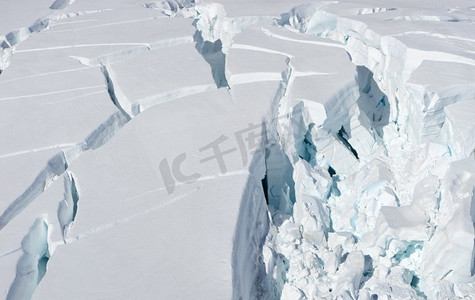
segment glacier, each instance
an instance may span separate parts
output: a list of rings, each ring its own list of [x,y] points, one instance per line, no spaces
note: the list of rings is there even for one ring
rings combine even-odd
[[[475,297],[475,43],[475,6],[469,0],[443,1],[298,1],[164,0],[145,2],[130,0],[84,1],[80,0],[0,2],[0,103],[2,107],[0,157],[0,299],[129,299],[470,299]]]

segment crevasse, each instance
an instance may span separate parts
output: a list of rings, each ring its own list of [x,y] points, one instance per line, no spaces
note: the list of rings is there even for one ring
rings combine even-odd
[[[436,93],[425,92],[424,86],[406,82],[424,60],[397,39],[378,35],[361,22],[335,16],[314,4],[294,8],[277,22],[287,28],[341,42],[357,67],[357,78],[337,94],[325,109],[326,120],[304,101],[296,105],[291,100],[291,75],[284,78],[285,91],[275,104],[279,115],[289,114],[290,118],[281,120],[276,124],[277,142],[267,150],[267,183],[271,224],[263,251],[267,274],[264,284],[268,287],[270,299],[318,299],[322,297],[371,299],[388,295],[404,298],[443,298],[473,288],[474,217],[468,213],[473,201],[473,142],[471,138],[455,141],[452,133],[457,133],[455,121],[444,109],[447,105],[474,98],[473,86],[467,85]],[[294,135],[284,134],[291,127]],[[452,188],[455,181],[459,189]]]

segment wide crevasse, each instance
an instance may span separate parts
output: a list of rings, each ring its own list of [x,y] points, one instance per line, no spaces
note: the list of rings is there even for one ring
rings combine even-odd
[[[461,297],[471,293],[474,287],[474,171],[473,142],[471,136],[455,141],[450,105],[467,106],[475,95],[471,84],[442,89],[439,93],[425,91],[423,87],[410,82],[411,74],[424,60],[411,54],[406,45],[391,37],[380,36],[360,22],[340,17],[314,4],[295,8],[280,19],[279,25],[304,33],[342,42],[353,63],[357,65],[355,80],[334,95],[331,100],[317,109],[311,101],[294,97],[291,83],[278,104],[278,114],[289,118],[280,118],[276,129],[279,141],[267,148],[267,187],[271,225],[263,250],[270,299],[319,299],[323,298],[364,299],[378,299],[390,296],[403,299]],[[473,124],[469,126],[459,130],[473,132]],[[453,148],[466,150],[454,152]]]

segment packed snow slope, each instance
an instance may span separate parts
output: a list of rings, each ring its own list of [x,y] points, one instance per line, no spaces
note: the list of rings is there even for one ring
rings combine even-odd
[[[474,233],[475,211],[475,4],[471,1],[370,1],[173,0],[150,2],[130,0],[0,1],[0,299],[438,299],[475,299]]]

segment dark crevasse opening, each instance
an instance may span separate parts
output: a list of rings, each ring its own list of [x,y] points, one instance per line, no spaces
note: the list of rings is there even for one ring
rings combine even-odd
[[[71,195],[73,202],[73,208],[72,221],[74,221],[77,214],[79,198],[79,193],[77,187],[76,181],[74,177],[72,175],[71,178]]]
[[[311,131],[315,125],[316,124],[313,123],[309,124],[308,129],[306,133],[302,142],[302,146],[298,148],[299,153],[299,157],[303,159],[309,163],[310,165],[315,166],[316,164],[316,155],[317,149],[313,141]]]
[[[196,44],[196,49],[210,66],[211,68],[213,78],[217,88],[224,88],[222,87],[230,88],[225,74],[225,66],[226,56],[222,50],[222,43],[219,39],[214,42],[204,41],[200,31],[196,31],[193,37]]]
[[[412,274],[413,276],[410,283],[411,287],[416,291],[417,295],[418,295],[426,299],[428,299],[427,298],[426,294],[422,291],[421,290],[419,285],[420,281],[420,279],[417,275],[413,274]]]
[[[353,155],[358,159],[359,159],[358,153],[357,152],[349,142],[348,139],[349,139],[348,135],[345,130],[343,126],[342,126],[338,132],[337,135],[338,138],[348,150],[350,150]]]
[[[331,177],[334,177],[332,176],[336,175],[336,171],[332,168],[334,167],[329,166],[328,168],[328,172]]]
[[[129,121],[131,119],[130,118],[129,114],[125,111],[121,105],[119,100],[117,97],[115,90],[114,83],[112,79],[109,71],[106,65],[101,65],[101,71],[103,75],[106,82],[107,90],[110,98],[114,105],[125,115]]]
[[[264,194],[266,201],[267,206],[269,204],[268,189],[267,176],[267,172],[265,176],[261,181],[261,185],[262,184]]]
[[[293,172],[293,167],[287,156],[280,147],[276,145],[272,145],[266,149],[266,157],[265,161],[266,165],[266,170],[265,183],[263,186],[267,195],[269,210],[273,217],[274,223],[280,224],[286,216],[292,215],[292,208],[295,201],[295,184],[292,176]]]

